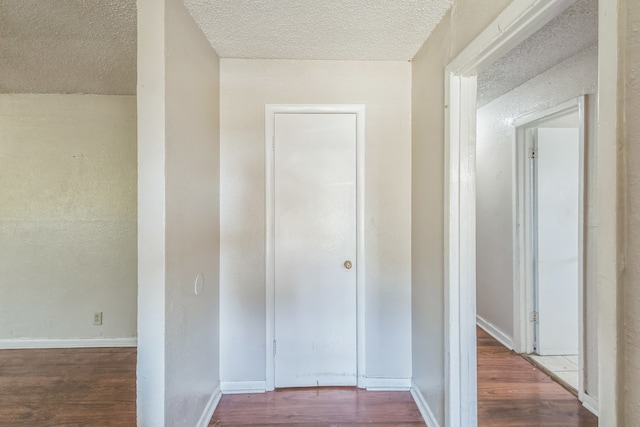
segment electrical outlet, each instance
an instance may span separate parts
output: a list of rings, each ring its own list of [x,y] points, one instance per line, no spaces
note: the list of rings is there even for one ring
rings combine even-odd
[[[102,319],[103,313],[101,312],[94,312],[93,323],[95,325],[102,325]]]

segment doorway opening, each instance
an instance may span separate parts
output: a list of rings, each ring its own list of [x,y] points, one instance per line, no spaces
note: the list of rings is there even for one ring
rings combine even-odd
[[[482,295],[476,295],[476,221],[480,213],[476,209],[477,174],[476,167],[476,100],[478,84],[478,74],[559,15],[575,2],[559,1],[513,3],[447,67],[445,80],[447,109],[445,126],[446,172],[449,177],[446,182],[445,275],[446,318],[448,322],[445,355],[447,368],[445,382],[447,388],[445,406],[448,417],[447,426],[477,425],[476,333],[476,303]],[[598,204],[610,200],[602,190],[615,175],[615,165],[600,158],[603,153],[608,157],[611,151],[600,146],[594,148],[595,159],[589,159],[598,169],[598,174],[589,183],[588,192]],[[615,360],[612,353],[605,350],[603,340],[594,344],[596,357],[595,366],[597,377],[595,381],[601,399],[611,403],[612,396],[604,396],[605,390],[615,390],[615,376],[604,378],[603,372],[612,373]],[[600,302],[615,293],[615,289],[607,289],[606,298],[598,286],[598,305],[593,312],[601,338],[603,329],[615,336],[615,324],[607,321],[607,315],[616,312],[611,306],[599,306]],[[594,231],[599,248],[604,240],[608,250],[616,236],[606,222],[603,227]],[[592,131],[598,135],[598,141],[615,139],[615,129],[598,121]],[[598,269],[597,277],[614,278],[616,273],[605,265],[601,251],[595,255],[594,264]],[[598,27],[598,44],[601,52],[604,28],[615,28],[615,19],[608,19],[607,23]],[[604,65],[604,60],[598,56],[595,60],[597,72],[615,70],[615,63],[610,67]],[[515,348],[521,347],[523,336],[514,329],[511,344]],[[615,97],[605,96],[604,104],[610,107],[615,104]],[[509,125],[526,114],[504,117]],[[603,98],[600,86],[598,100],[598,111],[602,112]],[[506,317],[505,329],[514,328],[513,320]],[[603,11],[600,4],[597,14],[600,18],[611,10]],[[615,206],[608,203],[604,210],[609,213]],[[604,403],[596,401],[594,409],[601,409]],[[604,164],[607,180],[601,173]],[[614,417],[614,413],[608,412],[606,417]],[[515,142],[515,131],[510,138]],[[509,282],[513,289],[513,282],[510,277]],[[510,258],[506,265],[513,264]]]
[[[530,360],[579,397],[582,402],[588,394],[584,368],[586,344],[595,338],[595,330],[591,330],[587,339],[585,304],[587,292],[585,277],[585,177],[586,97],[582,96],[551,109],[523,117],[515,122],[516,138],[514,153],[515,178],[514,182],[515,206],[514,249],[514,301],[514,331],[520,332],[518,352],[529,355]]]

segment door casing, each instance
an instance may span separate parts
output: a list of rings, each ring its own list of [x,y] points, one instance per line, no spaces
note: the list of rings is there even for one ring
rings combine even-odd
[[[476,312],[475,275],[476,264],[475,151],[477,74],[545,25],[572,4],[574,0],[518,0],[510,3],[499,16],[460,52],[445,68],[445,205],[444,267],[445,315],[445,427],[477,426]],[[602,124],[602,115],[598,127],[598,206],[604,210],[607,223],[598,233],[598,246],[606,240],[607,245],[598,258],[598,273],[616,284],[614,263],[606,263],[615,257],[615,202],[615,184],[616,97],[616,84],[606,86],[609,91],[603,96],[603,86],[599,84],[599,112],[606,105],[606,116],[609,120]],[[598,318],[599,338],[604,330],[609,334],[607,341],[598,343],[600,409],[607,403],[617,401],[615,344],[606,348],[606,343],[614,343],[617,335],[615,323],[602,318],[615,319],[615,304],[602,305],[602,301],[615,301],[615,286],[605,289],[600,285],[598,297]],[[607,47],[607,52],[617,52],[617,20],[619,16],[615,5],[599,0],[599,48]],[[613,54],[608,63],[601,55],[598,60],[600,76],[616,77],[617,57]],[[616,410],[609,410],[603,415],[607,425],[616,425]]]
[[[522,117],[513,123],[516,130],[513,163],[513,175],[515,179],[513,185],[514,202],[513,209],[513,241],[514,323],[514,351],[521,353],[533,353],[535,345],[534,322],[529,318],[534,310],[534,254],[532,206],[531,179],[529,168],[529,151],[533,144],[533,133],[538,126],[547,121],[578,110],[580,122],[579,197],[579,222],[584,225],[584,190],[585,108],[585,97],[581,96],[547,110]],[[580,249],[579,258],[579,283],[584,283],[584,235],[582,227],[578,235]],[[579,332],[582,337],[583,304],[579,306]],[[583,287],[579,286],[579,300],[583,298]],[[582,349],[582,338],[579,344]]]
[[[452,427],[477,425],[475,274],[475,156],[476,82],[478,70],[489,65],[543,26],[571,4],[572,0],[517,0],[510,3],[499,16],[453,59],[445,69],[445,281],[445,410],[445,426]],[[621,87],[619,83],[620,25],[624,17],[619,1],[598,0],[598,109],[596,163],[598,172],[593,184],[598,205],[597,256],[598,284],[597,288],[598,360],[598,416],[601,425],[617,425],[620,413],[618,307],[618,274],[621,262],[618,257],[619,231],[619,196],[619,99]]]
[[[364,228],[364,186],[365,106],[360,104],[268,104],[265,107],[265,184],[266,234],[265,239],[266,307],[266,391],[274,390],[275,384],[274,342],[275,334],[275,201],[274,197],[275,169],[274,156],[275,114],[356,114],[356,260],[356,309],[357,353],[357,387],[366,388],[365,363],[365,261]]]

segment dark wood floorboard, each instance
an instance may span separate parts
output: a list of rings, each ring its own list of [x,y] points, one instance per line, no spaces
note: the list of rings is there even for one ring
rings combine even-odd
[[[0,426],[136,426],[135,388],[136,350],[132,348],[102,348],[96,349],[0,350]],[[282,425],[311,427],[330,426],[425,426],[420,414],[409,392],[369,392],[355,388],[312,388],[282,390],[264,394],[223,395],[209,426],[269,426]],[[584,408],[573,395],[523,358],[508,350],[483,331],[478,328],[478,409],[480,426],[559,426],[568,427],[597,426],[597,418]]]
[[[136,426],[136,348],[92,348],[87,349],[50,349],[0,350],[0,426],[48,426]]]
[[[278,425],[311,427],[342,426],[371,426],[375,427],[392,426],[426,426],[409,392],[396,392],[368,391],[347,387],[321,387],[304,389],[286,389],[260,394],[240,394],[223,396],[208,426],[268,426],[272,427]]]
[[[584,408],[576,397],[522,357],[506,348],[480,328],[478,328],[478,426],[506,427],[527,426],[552,426],[575,427],[598,426],[597,417]]]

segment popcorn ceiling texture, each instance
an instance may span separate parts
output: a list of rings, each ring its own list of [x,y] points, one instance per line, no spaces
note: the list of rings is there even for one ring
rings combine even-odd
[[[220,57],[235,58],[321,59],[348,60],[411,60],[417,51],[451,5],[452,0],[322,0],[185,0],[186,6]],[[136,94],[136,0],[0,0],[0,93],[57,93]],[[597,42],[597,0],[578,0],[574,5],[481,74],[478,79],[479,106],[484,105],[537,75]]]
[[[185,0],[186,4],[192,15],[220,57],[227,58],[355,60],[411,60],[415,54],[452,4],[452,0],[288,0],[284,1],[262,0]]]
[[[0,0],[0,93],[80,93],[126,95],[136,94],[136,0]]]
[[[575,3],[537,32],[517,46],[508,54],[494,63],[478,76],[478,107],[485,105],[547,70],[582,51],[597,44],[598,20],[597,0],[577,0]]]

